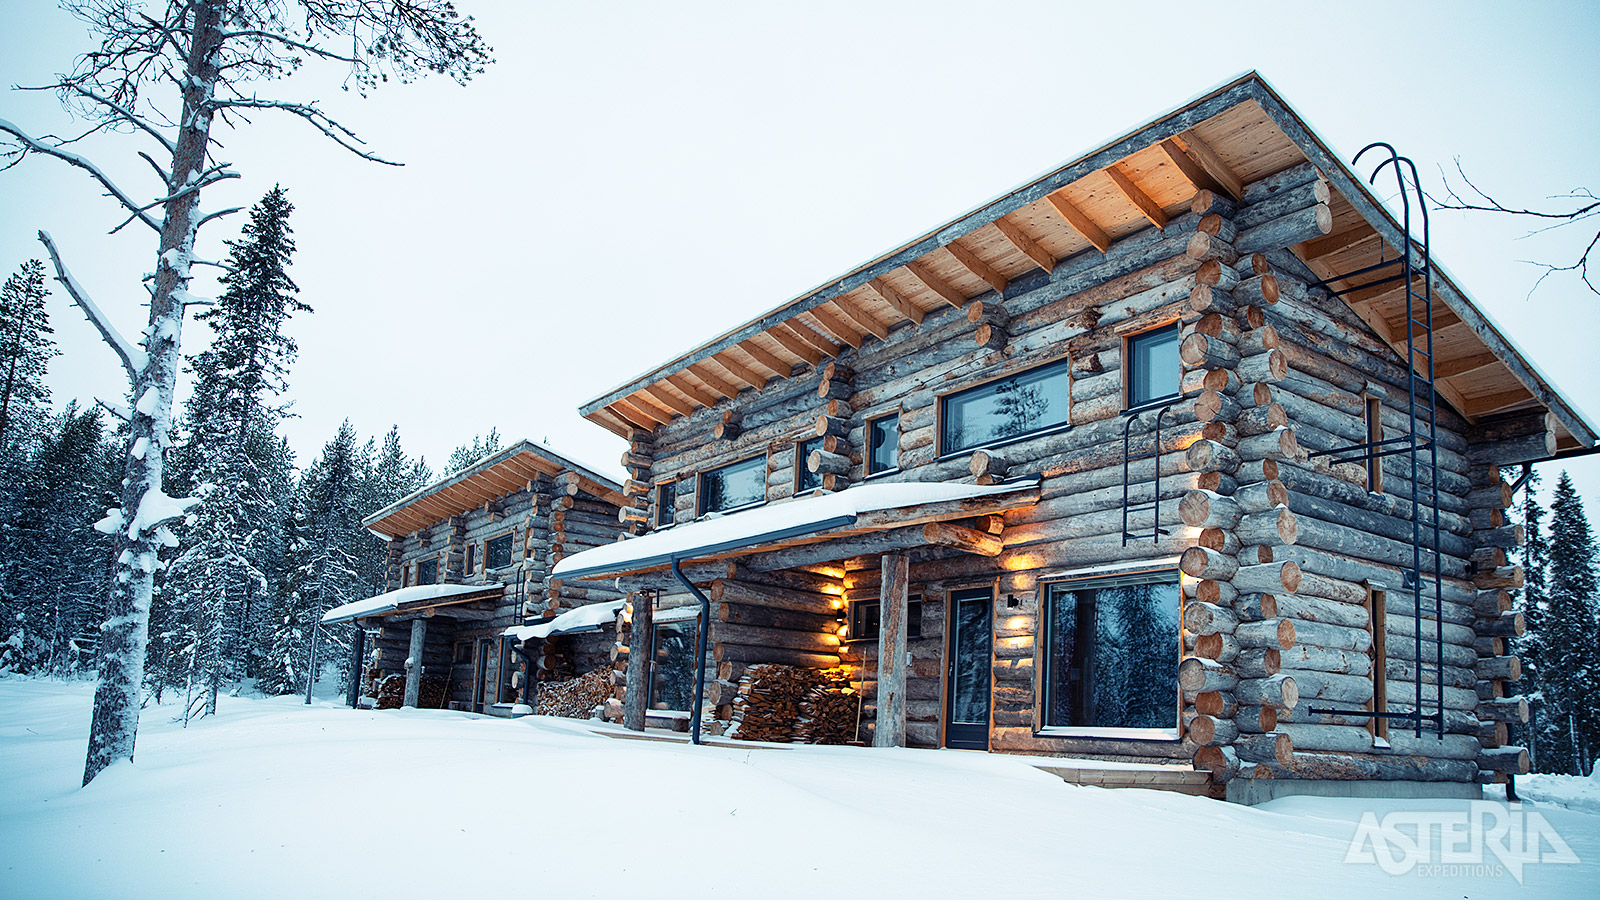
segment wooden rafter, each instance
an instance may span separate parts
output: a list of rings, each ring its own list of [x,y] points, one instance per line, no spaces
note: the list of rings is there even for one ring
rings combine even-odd
[[[1241,199],[1243,194],[1243,184],[1216,152],[1190,129],[1172,139],[1188,154],[1235,200]]]
[[[963,309],[969,300],[958,290],[938,276],[923,262],[917,260],[906,263],[906,269],[914,278],[943,299],[956,309]]]
[[[1311,240],[1299,245],[1302,258],[1309,260],[1315,260],[1347,250],[1376,237],[1377,233],[1363,220],[1355,227],[1323,237]]]
[[[1514,390],[1465,399],[1465,407],[1461,410],[1464,415],[1474,418],[1507,409],[1534,400],[1532,394],[1524,388],[1519,387]]]
[[[658,404],[679,415],[690,415],[694,410],[694,405],[674,395],[664,387],[655,383],[644,388],[645,392]]]
[[[1435,379],[1451,378],[1498,364],[1499,359],[1494,353],[1485,352],[1465,357],[1453,359],[1442,359],[1435,363]]]
[[[1046,199],[1055,211],[1070,227],[1103,254],[1110,246],[1112,238],[1080,209],[1058,191],[1047,195]]]
[[[1104,170],[1122,194],[1137,207],[1146,218],[1159,229],[1165,230],[1168,218],[1158,204],[1143,191],[1122,168],[1121,164],[1115,164]]]
[[[753,361],[769,370],[777,377],[788,377],[792,369],[792,364],[786,363],[778,357],[755,343],[751,339],[736,345],[752,357]]]
[[[1432,328],[1435,333],[1461,323],[1460,317],[1437,303],[1433,315]],[[1397,314],[1388,318],[1386,323],[1391,334],[1396,335],[1398,341],[1405,341],[1407,333],[1406,316],[1403,307]],[[1426,329],[1418,328],[1419,334],[1426,334]]]
[[[726,351],[709,357],[731,375],[757,391],[763,390],[766,384],[766,380],[752,369],[733,359],[730,352]]]
[[[804,341],[815,347],[828,357],[837,357],[842,350],[838,344],[830,340],[808,325],[802,320],[797,317],[786,321],[785,325]]]
[[[633,395],[628,399],[636,408],[649,417],[664,423],[669,422],[677,416],[674,412],[655,401],[654,398],[642,392]]]
[[[956,261],[968,271],[986,283],[998,294],[1002,294],[1009,283],[1007,279],[973,252],[957,242],[952,242],[944,247]]]
[[[866,287],[877,295],[900,314],[914,323],[920,325],[925,315],[921,310],[880,278],[875,278],[868,282]]]
[[[993,223],[1009,243],[1047,274],[1053,271],[1057,261],[1051,254],[1038,244],[1017,225],[1003,217],[996,219]]]
[[[687,368],[688,372],[698,378],[710,389],[728,399],[733,399],[738,396],[740,388],[723,380],[701,362],[692,364]]]
[[[697,386],[688,380],[684,373],[690,370],[685,370],[666,376],[664,380],[701,406],[709,408],[719,402],[715,395]]]
[[[1160,148],[1188,182],[1198,191],[1207,190],[1220,193],[1225,192],[1221,185],[1181,147],[1174,140],[1166,139],[1159,144]]]
[[[864,335],[851,326],[836,313],[829,309],[824,305],[813,309],[808,312],[821,329],[838,340],[856,349],[861,347]]]
[[[655,423],[623,400],[618,400],[606,408],[616,420],[628,427],[648,432],[653,430]]]
[[[617,400],[615,405],[619,408],[619,412],[640,427],[646,430],[652,430],[657,426],[671,420],[672,416],[653,413],[646,409],[641,399],[641,394],[636,393],[627,398]]]
[[[888,340],[888,328],[879,322],[868,313],[843,297],[833,299],[832,303],[847,319],[865,332],[873,334],[880,340]]]
[[[819,365],[823,357],[820,351],[799,338],[782,323],[769,328],[767,334],[772,337],[789,352],[813,366]]]

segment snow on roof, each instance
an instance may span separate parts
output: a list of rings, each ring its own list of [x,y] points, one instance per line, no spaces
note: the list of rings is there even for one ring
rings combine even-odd
[[[986,486],[957,483],[898,482],[859,485],[840,492],[778,502],[730,514],[712,517],[576,553],[557,562],[551,577],[568,578],[592,574],[606,574],[668,563],[673,559],[681,560],[851,525],[863,513],[916,506],[929,503],[970,499],[1013,492],[1024,486],[1015,483]]]
[[[625,603],[624,598],[575,608],[553,618],[534,625],[513,626],[503,631],[503,635],[514,637],[521,642],[536,638],[542,639],[559,634],[599,629],[601,625],[613,619]]]
[[[500,583],[478,585],[446,584],[418,585],[399,589],[330,609],[320,620],[324,625],[397,610],[401,605],[443,599],[460,595],[485,592],[503,587]]]

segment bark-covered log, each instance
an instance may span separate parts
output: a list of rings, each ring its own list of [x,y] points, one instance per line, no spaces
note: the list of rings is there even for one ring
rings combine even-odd
[[[1275,618],[1249,622],[1241,622],[1234,631],[1235,638],[1245,647],[1253,647],[1286,649],[1295,645],[1298,627],[1294,621],[1286,618]]]
[[[1279,674],[1260,679],[1242,679],[1234,690],[1234,694],[1241,706],[1265,706],[1280,710],[1294,709],[1299,702],[1299,690],[1294,678],[1281,672]]]
[[[1189,693],[1224,691],[1231,691],[1238,683],[1239,679],[1229,666],[1213,660],[1194,657],[1188,657],[1179,664],[1178,681],[1180,689]]]
[[[1292,740],[1281,732],[1260,734],[1242,733],[1238,734],[1232,746],[1242,761],[1262,763],[1269,762],[1286,765],[1294,759],[1295,753]]]
[[[1240,457],[1235,451],[1215,441],[1199,440],[1188,446],[1185,457],[1189,470],[1197,472],[1216,472],[1231,473],[1237,470],[1240,464]]]
[[[1233,499],[1210,491],[1196,490],[1186,495],[1179,504],[1179,513],[1185,524],[1198,528],[1208,528],[1231,529],[1239,523],[1243,513],[1238,503]]]
[[[1186,604],[1183,611],[1184,628],[1197,635],[1217,633],[1231,634],[1238,625],[1238,619],[1233,611],[1216,604],[1195,601]]]
[[[1332,231],[1333,218],[1329,205],[1320,203],[1287,214],[1242,231],[1237,236],[1233,246],[1234,252],[1241,255],[1258,251],[1279,249],[1326,235]]]
[[[1232,721],[1199,714],[1188,722],[1187,735],[1197,744],[1204,746],[1216,746],[1232,744],[1240,732]]]

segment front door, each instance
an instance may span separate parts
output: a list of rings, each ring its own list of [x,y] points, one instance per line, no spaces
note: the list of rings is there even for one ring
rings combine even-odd
[[[474,683],[474,697],[473,712],[484,713],[487,708],[497,702],[498,666],[497,642],[492,638],[482,638],[478,641],[476,669]]]
[[[949,748],[987,750],[990,716],[991,649],[993,593],[991,588],[981,588],[951,592],[949,606],[949,645],[946,684],[946,730],[945,745]]]

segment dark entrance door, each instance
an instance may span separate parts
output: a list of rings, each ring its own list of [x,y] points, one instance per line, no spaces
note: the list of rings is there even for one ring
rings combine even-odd
[[[946,684],[946,746],[951,748],[987,750],[990,716],[991,648],[993,592],[989,587],[951,592],[948,614],[950,635]]]
[[[478,642],[474,682],[474,692],[473,712],[482,713],[491,705],[497,702],[498,660],[496,641],[492,638],[481,638]]]

